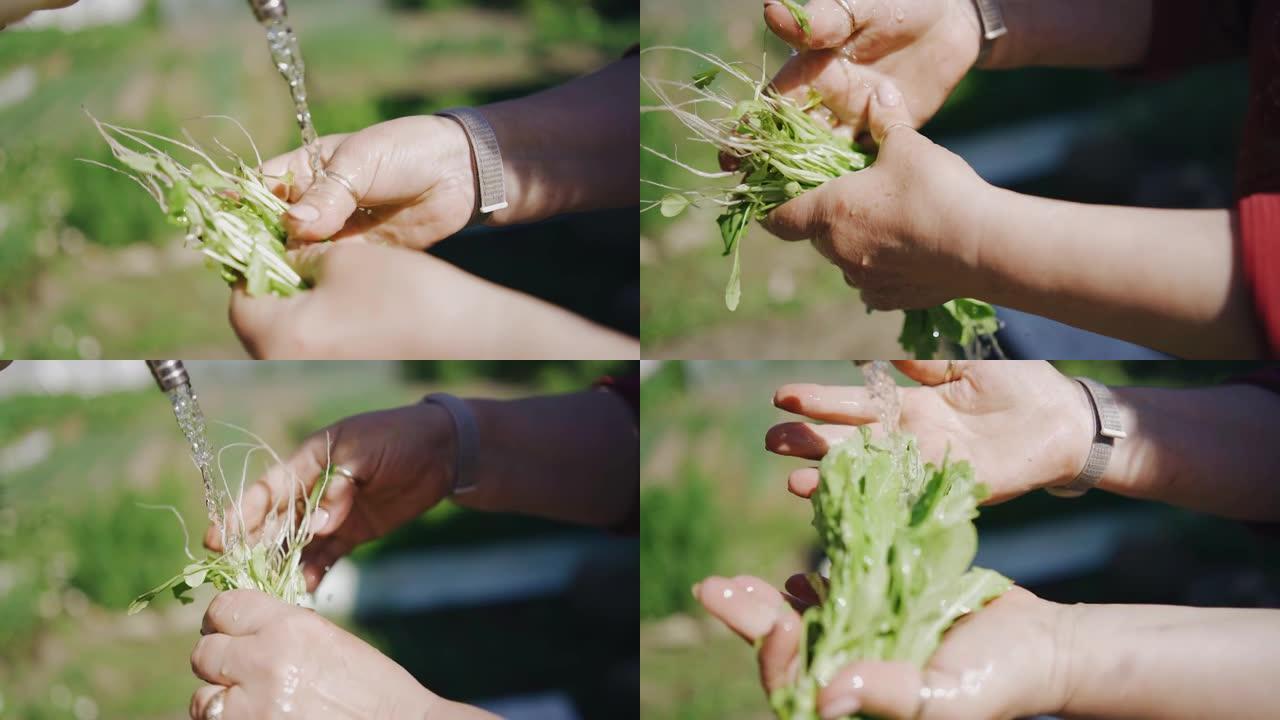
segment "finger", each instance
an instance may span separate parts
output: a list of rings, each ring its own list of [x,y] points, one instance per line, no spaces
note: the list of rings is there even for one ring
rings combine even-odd
[[[695,586],[694,593],[699,602],[714,616],[749,643],[754,643],[771,630],[782,609],[783,604],[781,596],[775,589],[769,588],[771,594],[764,593],[761,587],[751,585],[750,591],[734,580],[721,577],[710,577]],[[769,587],[762,582],[762,587]]]
[[[842,184],[840,179],[804,193],[782,205],[765,217],[761,224],[771,233],[785,241],[801,241],[826,234],[833,225],[831,213],[835,205],[832,188]]]
[[[817,489],[820,478],[819,468],[808,467],[795,470],[788,475],[788,490],[799,497],[809,499]]]
[[[758,653],[758,659],[761,682],[767,692],[771,693],[776,689],[790,684],[797,672],[797,656],[801,639],[803,623],[799,614],[793,608],[783,605],[772,628],[764,637]]]
[[[894,366],[907,377],[925,386],[935,386],[961,379],[970,361],[933,361],[904,360],[892,362]]]
[[[853,16],[839,0],[811,0],[803,7],[809,26],[807,35],[787,6],[777,0],[766,0],[764,7],[765,22],[773,32],[790,46],[801,49],[817,49],[838,47],[847,42],[855,30]]]
[[[807,606],[818,605],[822,600],[813,587],[813,580],[809,580],[809,575],[798,573],[788,578],[785,585],[788,593]],[[817,581],[826,585],[827,580],[819,577]]]
[[[854,662],[837,672],[830,683],[819,691],[818,698],[819,715],[825,720],[833,720],[857,713],[892,720],[914,720],[922,702],[921,691],[923,684],[920,671],[908,662],[880,662]]]
[[[236,637],[251,635],[263,627],[289,607],[260,591],[243,589],[222,592],[212,600],[202,620],[202,634],[207,635],[219,633]]]
[[[240,502],[240,511],[231,526],[235,532],[242,529],[247,537],[267,526],[269,518],[279,523],[296,524],[300,517],[293,514],[297,501],[307,498],[314,484],[322,475],[329,452],[327,436],[323,433],[316,433],[306,439],[288,459],[269,468],[264,475],[245,492]]]
[[[265,177],[270,190],[279,197],[289,203],[296,203],[307,189],[313,184],[314,176],[310,161],[310,156],[305,147],[300,147],[292,151],[272,158],[262,164],[260,171]],[[344,133],[321,137],[318,141],[320,157],[326,164],[337,149],[350,134]],[[286,178],[292,182],[286,183]]]
[[[775,392],[774,401],[775,407],[821,421],[857,425],[865,424],[876,421],[879,416],[878,404],[871,399],[868,389],[862,386],[824,386],[812,384],[786,384]]]
[[[883,76],[875,68],[850,62],[834,49],[799,53],[786,61],[772,80],[771,85],[780,94],[802,105],[806,103],[813,92],[822,98],[823,105],[831,111],[837,121],[833,132],[838,129],[843,137],[851,137],[861,133],[866,127],[869,97]]]
[[[919,137],[909,110],[901,92],[892,80],[885,78],[880,81],[868,105],[868,126],[873,139],[880,148],[882,154],[889,151],[887,144],[889,140],[888,135],[908,137]]]
[[[249,700],[243,689],[237,686],[225,687],[214,685],[207,685],[199,688],[193,694],[189,709],[191,720],[214,720],[215,717],[224,720],[238,720],[242,718],[254,717]],[[210,715],[211,709],[221,695],[222,712],[215,715]]]
[[[232,649],[236,638],[220,633],[215,633],[201,636],[194,647],[190,660],[192,672],[199,678],[215,685],[229,686],[237,683],[235,665],[232,661]]]
[[[290,239],[307,242],[327,240],[340,231],[372,188],[379,159],[362,150],[359,143],[348,141],[339,145],[325,166],[325,176],[313,183],[286,215],[285,222]]]
[[[338,537],[318,538],[304,549],[302,557],[302,568],[307,587],[309,592],[315,592],[321,582],[335,563],[341,558],[347,555],[354,547],[354,543],[346,538]]]
[[[241,285],[232,290],[228,313],[228,317],[232,327],[242,344],[252,357],[261,358],[267,351],[271,338],[307,299],[306,293],[287,298],[270,295],[250,297]]]
[[[767,450],[776,454],[813,460],[820,460],[830,448],[859,433],[858,427],[838,425],[818,425],[796,422],[789,422],[776,425],[767,431],[765,445]]]

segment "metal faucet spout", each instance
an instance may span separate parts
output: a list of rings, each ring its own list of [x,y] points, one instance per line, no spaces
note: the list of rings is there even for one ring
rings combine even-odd
[[[162,391],[166,393],[183,386],[190,387],[190,379],[182,360],[147,360],[146,364],[157,384]]]
[[[264,24],[275,21],[282,20],[287,16],[287,9],[285,0],[249,0],[249,4],[258,22]]]

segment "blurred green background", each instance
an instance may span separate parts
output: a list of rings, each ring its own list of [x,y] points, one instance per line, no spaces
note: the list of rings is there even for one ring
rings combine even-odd
[[[648,362],[642,387],[641,474],[641,717],[651,720],[729,718],[765,720],[772,717],[760,686],[752,649],[698,607],[690,592],[691,585],[709,575],[755,574],[779,586],[790,574],[814,569],[820,559],[809,505],[786,492],[786,475],[804,462],[768,454],[762,446],[767,428],[792,416],[772,407],[774,389],[788,382],[861,385],[861,372],[849,362]],[[985,510],[978,522],[987,562],[1040,595],[1061,602],[1171,603],[1200,605],[1280,607],[1280,543],[1272,532],[1264,536],[1241,524],[1097,492],[1070,502],[1037,492]],[[1255,365],[1225,363],[1125,363],[1057,362],[1064,374],[1090,376],[1107,383],[1178,387],[1214,383],[1249,372]],[[900,385],[912,384],[894,371]]]
[[[242,357],[243,353],[226,321],[227,288],[194,251],[181,247],[181,232],[166,224],[150,196],[120,175],[75,161],[78,157],[110,162],[109,153],[81,108],[107,121],[171,135],[186,127],[203,142],[216,136],[245,157],[253,152],[234,125],[202,116],[229,115],[245,125],[265,158],[292,149],[299,142],[286,87],[269,60],[264,35],[242,0],[82,0],[76,8],[41,14],[48,17],[99,7],[143,4],[135,18],[76,30],[11,28],[0,35],[0,309],[0,356],[27,358],[139,357],[157,354],[187,357]],[[600,68],[638,41],[638,2],[613,0],[411,0],[379,1],[309,0],[292,5],[291,18],[303,48],[313,117],[320,134],[350,132],[393,117],[522,96]],[[626,332],[636,332],[635,212],[566,217],[509,235],[479,232],[475,242],[446,241],[433,252],[479,275],[527,291]]]
[[[187,661],[212,589],[203,587],[190,607],[165,599],[132,618],[123,612],[133,597],[166,579],[186,565],[181,527],[171,513],[141,508],[138,503],[174,505],[186,517],[193,551],[198,551],[205,513],[198,479],[166,398],[156,390],[141,361],[16,363],[0,374],[0,720],[186,719],[189,695],[198,686]],[[421,611],[356,613],[335,619],[391,656],[433,690],[449,698],[477,701],[558,692],[583,717],[626,717],[636,715],[636,541],[538,519],[467,511],[446,502],[384,538],[358,549],[354,557],[362,578],[387,559],[414,557],[425,573],[433,560],[458,562],[459,554],[515,552],[549,543],[596,548],[560,589],[551,593],[501,596],[485,604],[448,604]],[[217,420],[252,430],[286,457],[303,437],[347,415],[415,402],[431,390],[497,398],[580,390],[606,374],[634,374],[636,363],[576,362],[494,363],[285,363],[233,361],[187,363],[216,447],[246,439]],[[511,569],[469,567],[465,573],[455,564],[444,594],[464,586],[463,574],[478,573],[480,584],[501,587]]]
[[[993,182],[1023,192],[1084,202],[1177,207],[1226,207],[1231,200],[1233,166],[1247,94],[1247,72],[1241,63],[1206,68],[1160,82],[1104,72],[1046,69],[971,73],[923,133],[962,155]],[[713,208],[667,220],[654,209],[641,219],[641,338],[646,358],[725,358],[904,357],[896,341],[903,320],[900,313],[869,314],[838,273],[805,243],[781,243],[757,226],[749,232],[742,249],[742,301],[735,314],[726,310],[722,297],[732,262],[723,256]],[[790,51],[764,27],[759,2],[647,0],[643,3],[642,40],[645,46],[670,45],[692,48],[758,68],[763,56],[768,76],[778,69]],[[642,114],[642,142],[703,170],[718,169],[712,148],[685,140],[690,133],[666,114]],[[686,82],[706,67],[683,53],[649,52],[641,59],[644,76]],[[704,188],[708,182],[642,152],[643,179],[683,188]],[[665,190],[642,185],[642,202],[660,199]],[[641,105],[654,105],[655,98],[642,86]]]

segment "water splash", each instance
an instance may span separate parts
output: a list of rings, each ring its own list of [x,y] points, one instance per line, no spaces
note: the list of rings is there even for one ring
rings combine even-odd
[[[192,459],[201,474],[205,501],[209,519],[216,529],[219,535],[223,533],[224,517],[220,494],[214,485],[213,467],[214,457],[208,440],[205,420],[195,394],[190,385],[183,384],[168,392],[177,423],[190,445]]]
[[[295,111],[295,115],[308,156],[310,167],[315,178],[323,177],[325,173],[317,135],[309,108],[305,80],[305,67],[297,37],[285,18],[278,18],[265,23],[268,45],[273,63],[288,85]]]
[[[864,376],[865,383],[872,400],[876,404],[879,420],[887,435],[891,437],[899,433],[900,405],[897,386],[891,371],[891,367],[887,361],[877,360],[858,362],[857,364]]]

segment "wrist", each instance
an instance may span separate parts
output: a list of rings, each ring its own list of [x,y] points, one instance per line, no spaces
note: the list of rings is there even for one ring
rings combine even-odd
[[[511,509],[505,497],[505,472],[499,467],[504,460],[505,454],[497,448],[503,433],[503,401],[487,399],[468,398],[462,400],[470,409],[475,422],[479,450],[474,464],[471,468],[474,487],[471,491],[451,496],[455,503],[466,508],[491,512],[503,512]]]
[[[1086,465],[1096,434],[1094,411],[1091,399],[1079,382],[1060,373],[1058,377],[1062,388],[1060,392],[1059,417],[1064,418],[1065,432],[1060,447],[1062,452],[1044,487],[1052,487],[1064,485],[1074,480]]]

